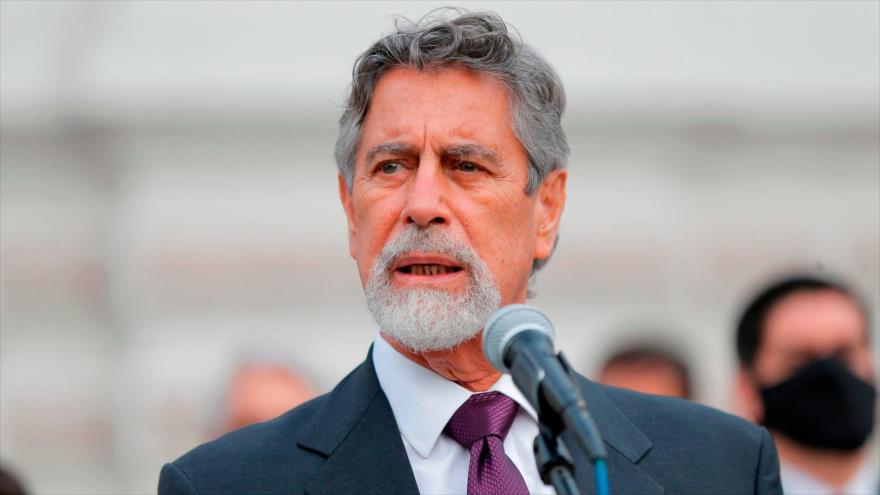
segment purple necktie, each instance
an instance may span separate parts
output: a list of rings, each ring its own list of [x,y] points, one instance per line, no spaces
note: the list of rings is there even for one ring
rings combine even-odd
[[[518,405],[510,398],[498,392],[489,392],[471,396],[454,414],[444,430],[446,434],[470,451],[467,490],[467,495],[511,495],[528,494],[528,488],[520,472],[504,452],[503,441],[509,431],[518,410]]]

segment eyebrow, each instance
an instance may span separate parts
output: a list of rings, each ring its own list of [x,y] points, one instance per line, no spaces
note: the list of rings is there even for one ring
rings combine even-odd
[[[496,164],[500,163],[500,156],[493,150],[480,144],[462,144],[443,148],[443,155],[456,157],[460,159],[468,157],[474,157]]]
[[[500,157],[494,150],[479,144],[468,143],[464,144],[449,146],[442,150],[442,155],[455,157],[461,159],[468,157],[475,157],[496,164],[500,163]],[[370,148],[366,155],[367,164],[371,162],[380,154],[388,154],[397,155],[406,154],[413,155],[418,153],[414,146],[405,143],[395,142],[389,142],[387,143],[381,143]]]
[[[416,154],[415,148],[409,144],[397,142],[389,142],[387,143],[381,143],[370,148],[366,155],[366,162],[371,163],[377,155],[382,154],[398,154],[396,155],[405,154]]]

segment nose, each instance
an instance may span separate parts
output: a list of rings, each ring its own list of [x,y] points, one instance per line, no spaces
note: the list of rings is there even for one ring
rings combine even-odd
[[[450,220],[450,213],[447,202],[448,187],[441,167],[435,162],[423,159],[411,180],[405,207],[402,213],[402,220],[408,224],[414,224],[421,228],[436,225],[448,224]]]

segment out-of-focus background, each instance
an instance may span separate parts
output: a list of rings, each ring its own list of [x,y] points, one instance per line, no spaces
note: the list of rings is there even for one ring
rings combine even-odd
[[[154,491],[161,463],[216,435],[225,389],[239,363],[258,355],[302,369],[318,391],[325,391],[362,360],[376,329],[364,306],[354,264],[349,258],[332,154],[336,123],[355,56],[392,27],[392,13],[417,18],[439,3],[157,2],[19,2],[0,2],[0,164],[0,264],[0,457],[36,493],[145,493]],[[730,411],[733,318],[750,292],[771,276],[796,269],[841,276],[865,292],[876,315],[880,284],[880,2],[778,2],[464,3],[460,6],[496,10],[555,66],[567,87],[569,105],[564,122],[571,144],[569,195],[558,252],[538,278],[534,303],[550,314],[559,332],[558,345],[588,375],[611,347],[633,335],[653,334],[669,341],[692,362],[697,399]]]

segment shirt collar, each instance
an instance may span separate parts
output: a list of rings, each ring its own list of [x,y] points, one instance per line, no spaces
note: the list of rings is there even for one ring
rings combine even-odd
[[[446,425],[458,408],[474,393],[430,370],[412,361],[392,347],[381,335],[377,334],[373,347],[373,359],[378,381],[389,402],[402,435],[422,458],[429,456]],[[535,411],[515,385],[509,374],[504,374],[489,390],[500,392],[514,400],[532,421],[537,422],[537,415]]]
[[[876,467],[874,455],[869,455],[867,459],[841,489],[837,489],[814,476],[810,473],[783,460],[780,463],[780,475],[783,488],[787,493],[858,493],[875,493],[880,482],[880,472]]]

